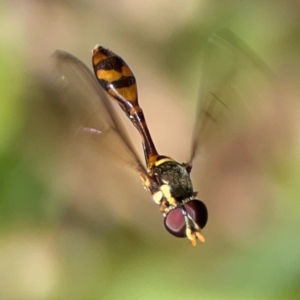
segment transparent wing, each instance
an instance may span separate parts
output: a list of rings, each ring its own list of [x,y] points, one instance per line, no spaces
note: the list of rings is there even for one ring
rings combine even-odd
[[[197,154],[198,148],[214,137],[219,130],[224,128],[228,125],[243,120],[246,115],[249,114],[249,107],[253,106],[251,102],[258,101],[260,88],[269,80],[274,77],[274,74],[261,58],[234,34],[228,30],[222,30],[212,35],[208,41],[205,48],[201,69],[201,84],[199,97],[199,101],[197,105],[196,122],[194,128],[191,151],[188,164],[191,166],[194,159]]]
[[[95,80],[93,74],[86,65],[71,54],[58,50],[53,56],[54,70],[46,74],[37,74],[32,77],[29,93],[25,99],[28,104],[26,122],[20,143],[21,152],[46,188],[50,199],[49,204],[55,209],[62,222],[85,222],[106,232],[121,222],[118,217],[129,218],[134,215],[136,221],[139,217],[138,210],[140,200],[147,196],[144,191],[138,175],[148,176],[132,146],[106,94]]]
[[[115,159],[119,159],[141,172],[146,173],[114,109],[111,102],[106,93],[97,82],[94,75],[88,67],[76,57],[64,51],[58,50],[53,56],[56,66],[55,72],[56,76],[55,82],[59,89],[62,96],[62,101],[71,122],[71,129],[76,135],[90,137],[95,141],[99,151],[104,152]]]

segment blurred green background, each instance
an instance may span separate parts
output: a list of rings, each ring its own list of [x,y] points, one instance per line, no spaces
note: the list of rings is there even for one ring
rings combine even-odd
[[[299,106],[300,2],[291,0],[253,1],[180,0],[142,1],[133,0],[105,1],[40,1],[2,1],[0,5],[0,231],[0,299],[217,299],[300,299],[300,219]],[[259,116],[246,131],[232,136],[198,160],[193,172],[194,187],[209,208],[209,220],[204,232],[207,242],[193,248],[187,239],[175,239],[164,230],[158,209],[144,191],[136,174],[116,165],[106,174],[97,177],[101,164],[92,156],[74,164],[56,143],[59,130],[47,127],[44,122],[50,116],[39,113],[35,106],[43,97],[56,98],[47,85],[47,75],[51,69],[50,55],[57,49],[66,49],[90,65],[91,51],[97,42],[112,49],[127,61],[137,77],[140,100],[158,150],[182,162],[187,158],[198,90],[201,53],[206,40],[216,30],[224,27],[229,28],[250,45],[278,76],[263,104],[257,107]],[[125,118],[124,122],[142,158],[139,137]]]

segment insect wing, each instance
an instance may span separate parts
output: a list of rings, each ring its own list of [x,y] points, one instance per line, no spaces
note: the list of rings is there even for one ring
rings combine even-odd
[[[222,30],[212,35],[209,39],[204,50],[201,73],[201,84],[198,103],[197,106],[196,121],[193,134],[191,151],[189,159],[189,165],[191,166],[194,159],[197,154],[197,150],[209,140],[213,139],[220,130],[231,124],[240,124],[251,115],[251,107],[255,107],[252,102],[258,103],[260,88],[266,85],[267,81],[274,77],[274,74],[262,59],[242,41],[229,30]]]
[[[126,132],[121,123],[113,107],[111,102],[106,93],[95,79],[95,76],[87,66],[77,58],[71,54],[64,51],[57,50],[54,55],[56,66],[57,82],[64,96],[63,98],[64,104],[71,115],[73,122],[74,131],[77,135],[81,135],[91,136],[102,150],[106,150],[109,155],[115,159],[119,159],[123,162],[140,171],[146,173],[128,137]]]

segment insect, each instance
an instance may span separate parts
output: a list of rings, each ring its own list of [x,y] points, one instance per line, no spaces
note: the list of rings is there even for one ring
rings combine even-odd
[[[139,104],[136,81],[132,71],[122,58],[104,47],[98,45],[93,49],[92,64],[94,73],[81,61],[70,53],[59,50],[55,53],[55,59],[60,76],[68,84],[74,82],[82,89],[90,89],[90,94],[86,98],[86,103],[77,105],[75,98],[71,105],[75,108],[78,119],[78,131],[92,134],[104,140],[110,136],[115,136],[121,148],[122,155],[127,156],[124,160],[134,168],[141,178],[144,187],[158,206],[164,218],[164,227],[173,236],[181,238],[187,237],[195,247],[197,240],[205,241],[202,231],[207,222],[208,212],[205,204],[198,198],[190,177],[195,157],[199,148],[213,133],[216,126],[226,119],[226,115],[231,114],[235,106],[234,102],[237,98],[232,95],[230,84],[236,73],[237,60],[241,59],[261,65],[261,61],[256,62],[252,53],[248,54],[249,50],[234,37],[235,44],[231,44],[216,34],[213,39],[209,42],[206,51],[209,55],[204,56],[202,73],[207,77],[212,76],[213,80],[203,80],[203,86],[198,105],[191,149],[188,161],[184,163],[178,162],[172,158],[158,153],[148,128],[142,108]],[[125,114],[140,134],[145,160],[145,168],[136,153],[112,105],[112,100],[116,101]],[[89,125],[89,119],[94,119],[93,124]],[[73,97],[76,98],[76,92],[73,91]]]
[[[136,81],[132,72],[123,59],[109,50],[97,45],[94,49],[92,61],[95,74],[98,81],[104,89],[111,97],[117,101],[121,108],[139,132],[142,139],[142,142],[146,164],[147,172],[140,168],[139,172],[144,186],[160,209],[164,216],[164,225],[168,232],[177,237],[188,237],[196,246],[196,238],[203,242],[206,241],[201,233],[207,221],[207,210],[205,204],[197,198],[197,194],[194,190],[190,177],[191,165],[179,163],[170,157],[158,154],[147,126],[144,114],[138,102]]]

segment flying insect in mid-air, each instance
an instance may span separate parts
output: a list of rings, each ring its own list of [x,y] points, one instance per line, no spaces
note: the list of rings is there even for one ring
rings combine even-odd
[[[119,150],[124,158],[124,163],[131,165],[141,178],[143,185],[159,208],[164,217],[164,226],[169,233],[176,237],[187,237],[195,247],[197,240],[205,241],[202,231],[207,222],[208,212],[205,204],[198,198],[190,177],[194,160],[198,151],[214,134],[225,120],[234,113],[236,102],[241,100],[233,92],[235,88],[233,82],[239,75],[239,68],[245,68],[244,61],[251,65],[260,66],[263,62],[234,35],[226,31],[226,38],[221,34],[214,34],[207,42],[204,53],[202,67],[201,86],[191,146],[187,162],[180,163],[168,156],[159,154],[151,137],[142,108],[139,104],[136,80],[131,70],[122,58],[104,47],[98,45],[93,49],[92,64],[94,73],[81,61],[70,53],[59,50],[54,55],[58,72],[60,79],[71,92],[69,104],[75,118],[79,118],[77,132],[94,134],[96,139],[107,139],[113,135],[118,141],[119,147],[114,146],[114,151]],[[124,129],[112,105],[112,100],[117,102],[139,133],[141,138],[145,159],[145,165],[141,162]],[[84,97],[82,86],[87,89],[92,97]],[[93,126],[89,125],[89,119],[93,119]],[[79,94],[82,99],[78,102]]]

